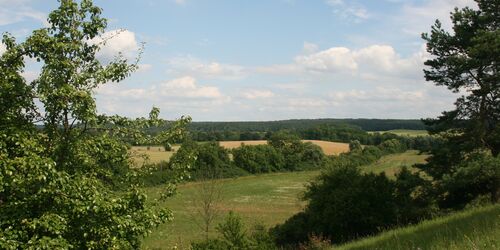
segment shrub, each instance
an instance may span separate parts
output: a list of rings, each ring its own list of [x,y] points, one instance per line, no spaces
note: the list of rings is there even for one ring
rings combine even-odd
[[[394,183],[383,174],[362,174],[358,168],[350,166],[333,167],[323,174],[308,187],[305,197],[309,202],[304,212],[298,214],[274,229],[278,244],[296,244],[307,241],[309,235],[322,235],[329,238],[335,243],[344,242],[377,232],[396,223],[397,213],[395,198],[393,197]]]
[[[232,151],[233,155],[233,161],[236,166],[246,170],[251,173],[262,173],[279,171],[283,169],[284,165],[284,156],[277,150],[273,147],[268,145],[258,145],[252,146],[242,145],[241,147],[237,148]]]

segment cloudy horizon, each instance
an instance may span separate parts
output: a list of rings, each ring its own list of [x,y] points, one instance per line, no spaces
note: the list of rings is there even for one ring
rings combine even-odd
[[[133,117],[146,116],[152,106],[160,107],[163,118],[172,119],[188,114],[196,121],[253,121],[301,119],[336,118],[418,119],[438,116],[442,111],[451,109],[458,95],[423,79],[423,62],[429,57],[420,33],[429,32],[436,18],[442,21],[446,29],[450,27],[449,13],[456,7],[475,6],[473,0],[385,0],[377,1],[359,0],[260,0],[256,1],[148,0],[107,1],[95,0],[95,4],[103,8],[103,16],[109,19],[108,29],[102,37],[112,37],[97,55],[102,62],[108,62],[119,52],[134,61],[144,43],[144,49],[137,72],[123,82],[106,84],[96,90],[96,99],[99,112]],[[21,41],[33,30],[47,25],[46,17],[51,10],[57,7],[57,0],[0,0],[0,32],[9,32]],[[28,80],[37,76],[37,64],[28,61],[25,76]],[[0,45],[0,53],[5,49]]]

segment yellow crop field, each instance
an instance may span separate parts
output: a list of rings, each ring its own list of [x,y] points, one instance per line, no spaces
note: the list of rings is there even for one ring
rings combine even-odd
[[[342,143],[325,141],[315,140],[301,140],[304,142],[310,142],[321,147],[323,151],[326,155],[337,155],[341,153],[348,152],[349,150],[349,144],[347,143]],[[241,146],[241,144],[250,145],[258,145],[267,144],[267,141],[263,140],[256,140],[254,141],[222,141],[221,140],[220,145],[226,148],[231,149],[236,148]]]
[[[179,149],[179,146],[172,146],[172,151],[165,151],[163,147],[159,146],[133,146],[130,150],[131,155],[135,165],[137,166],[141,166],[144,161],[142,155],[146,155],[147,156],[150,163],[158,163],[162,161],[168,161],[173,154]]]
[[[174,149],[171,151],[165,151],[163,147],[159,146],[135,146],[131,147],[130,152],[135,165],[140,166],[144,161],[141,155],[146,155],[150,163],[158,163],[162,161],[168,161],[173,154],[181,147],[177,145],[172,147]],[[326,155],[337,155],[349,151],[349,143],[342,143],[325,141],[315,140],[303,140],[303,142],[310,142],[321,147],[321,148]],[[267,140],[256,140],[254,141],[221,141],[220,145],[228,149],[233,149],[241,146],[241,144],[250,145],[260,145],[267,144]]]

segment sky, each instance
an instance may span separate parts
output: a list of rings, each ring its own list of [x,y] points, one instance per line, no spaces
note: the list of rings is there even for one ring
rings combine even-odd
[[[232,0],[94,0],[95,4],[103,9],[103,16],[108,18],[108,28],[102,37],[113,36],[97,55],[103,63],[109,62],[120,51],[133,62],[144,47],[138,70],[123,82],[106,84],[95,90],[98,111],[109,115],[116,114],[132,117],[146,116],[153,106],[159,107],[163,118],[174,119],[187,114],[197,121],[241,121],[319,118],[387,118],[404,119],[437,117],[442,111],[452,109],[457,96],[445,88],[425,81],[423,74],[424,61],[430,58],[420,34],[429,31],[436,18],[442,21],[445,28],[450,29],[449,13],[456,7],[475,6],[474,0]],[[35,29],[47,26],[46,16],[59,5],[56,0],[0,0],[0,32],[9,32],[21,41]],[[37,64],[28,61],[26,70],[23,74],[28,81],[37,77]],[[0,53],[5,49],[0,44]]]

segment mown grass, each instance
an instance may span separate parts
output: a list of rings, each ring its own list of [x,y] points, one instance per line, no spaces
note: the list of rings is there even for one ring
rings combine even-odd
[[[307,183],[319,175],[320,171],[307,171],[301,172],[277,173],[243,177],[223,180],[222,194],[223,198],[219,206],[223,214],[231,210],[242,216],[246,224],[250,226],[257,223],[263,224],[269,227],[283,222],[289,217],[303,209],[305,203],[299,198],[305,189]],[[179,193],[161,205],[172,210],[175,217],[173,222],[162,225],[144,240],[144,249],[165,249],[169,246],[177,245],[181,249],[187,248],[192,241],[203,239],[203,231],[199,228],[194,219],[194,211],[193,201],[200,183],[194,182],[178,186]],[[425,156],[419,155],[417,151],[409,151],[404,153],[385,156],[372,165],[363,167],[365,171],[387,171],[394,174],[402,165],[412,166],[412,164],[422,162]],[[150,198],[158,197],[161,190],[160,188],[147,188],[147,193]]]
[[[388,231],[377,236],[367,238],[333,248],[332,249],[346,250],[381,249],[387,250],[426,249],[432,250],[437,249],[500,249],[500,205],[493,205],[485,207],[471,209],[448,216],[426,221],[416,225]]]
[[[392,133],[401,136],[407,136],[412,137],[421,136],[425,136],[429,135],[427,130],[417,130],[399,129],[394,129],[396,130],[381,131],[369,132],[372,133],[376,133],[374,132],[383,133]]]
[[[309,171],[305,172],[277,173],[255,176],[250,176],[223,180],[222,193],[223,198],[218,207],[222,214],[214,224],[218,223],[228,211],[234,211],[243,217],[246,225],[262,224],[268,226],[283,222],[292,215],[300,211],[304,207],[304,203],[298,198],[305,189],[305,185],[317,175],[320,171]],[[195,222],[193,200],[197,195],[200,184],[195,182],[179,186],[179,194],[162,204],[173,211],[175,217],[173,222],[162,225],[151,235],[144,240],[143,248],[148,249],[167,249],[167,247],[176,245],[181,249],[187,248],[192,241],[204,239],[203,232]],[[146,191],[150,198],[158,197],[161,190],[157,188],[150,188]]]
[[[388,155],[384,156],[376,162],[362,168],[365,171],[377,173],[385,172],[388,177],[394,177],[395,175],[403,166],[410,167],[416,164],[420,164],[425,163],[429,155],[425,154],[421,154],[418,150],[409,150],[403,153]]]

